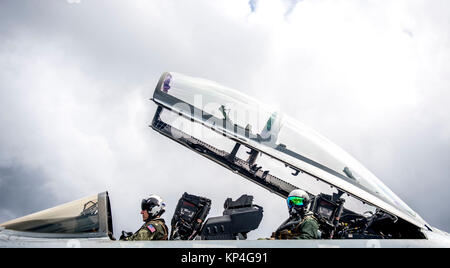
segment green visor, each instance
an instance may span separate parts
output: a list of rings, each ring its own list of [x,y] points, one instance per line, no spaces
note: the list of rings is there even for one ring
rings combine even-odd
[[[292,196],[287,198],[287,204],[289,208],[292,208],[294,206],[303,206],[304,204],[304,198],[295,196]]]

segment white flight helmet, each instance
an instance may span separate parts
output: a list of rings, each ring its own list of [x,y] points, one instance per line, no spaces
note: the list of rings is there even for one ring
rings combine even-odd
[[[165,211],[165,204],[163,200],[160,196],[156,195],[152,195],[148,198],[142,200],[141,205],[141,209],[147,211],[151,219],[162,215]]]
[[[302,209],[306,209],[310,201],[309,195],[304,191],[300,189],[296,189],[292,191],[291,191],[287,199],[287,205],[290,212],[293,208],[297,210]]]

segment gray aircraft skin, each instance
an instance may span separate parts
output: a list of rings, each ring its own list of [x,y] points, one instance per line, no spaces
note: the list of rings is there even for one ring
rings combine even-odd
[[[292,190],[300,188],[306,191],[314,202],[310,207],[331,232],[323,232],[322,239],[310,240],[205,240],[169,241],[115,241],[112,236],[113,228],[109,195],[105,192],[0,224],[0,247],[124,247],[175,248],[251,248],[306,247],[310,248],[345,247],[450,247],[450,235],[431,226],[398,197],[373,174],[340,148],[313,130],[237,91],[204,79],[191,77],[176,73],[163,73],[154,91],[152,99],[158,106],[151,125],[153,130],[196,152],[285,199]],[[370,207],[369,211],[354,211],[347,208],[347,198],[365,207]],[[325,185],[334,192],[325,193],[315,186],[315,182]],[[246,159],[240,154],[244,148],[247,152]],[[313,184],[305,182],[306,177],[312,179]],[[364,228],[354,222],[365,222]],[[269,166],[271,170],[264,170]]]

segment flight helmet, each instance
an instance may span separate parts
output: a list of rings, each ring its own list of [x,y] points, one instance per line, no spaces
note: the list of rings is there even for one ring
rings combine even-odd
[[[296,189],[292,191],[291,191],[287,199],[287,203],[288,209],[290,214],[304,212],[306,209],[310,201],[309,195],[304,191],[300,189]]]
[[[141,209],[147,211],[151,219],[162,215],[165,211],[165,204],[163,200],[160,196],[156,195],[152,195],[148,198],[142,200],[141,205]]]

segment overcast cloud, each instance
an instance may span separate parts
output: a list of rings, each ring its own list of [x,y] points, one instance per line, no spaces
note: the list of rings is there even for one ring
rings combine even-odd
[[[0,1],[0,222],[106,190],[110,192],[116,236],[121,230],[135,231],[140,225],[139,202],[144,197],[154,192],[164,197],[169,207],[164,219],[170,221],[177,201],[184,191],[213,199],[212,217],[221,214],[226,197],[236,198],[245,193],[254,195],[256,203],[264,206],[265,214],[261,228],[250,237],[268,236],[288,214],[283,200],[151,130],[148,126],[156,107],[150,99],[161,72],[174,71],[219,82],[272,105],[318,131],[357,158],[430,224],[450,232],[450,202],[446,199],[450,186],[450,89],[450,3],[446,1],[312,1],[235,0],[213,1],[107,1],[81,0],[13,1]]]

